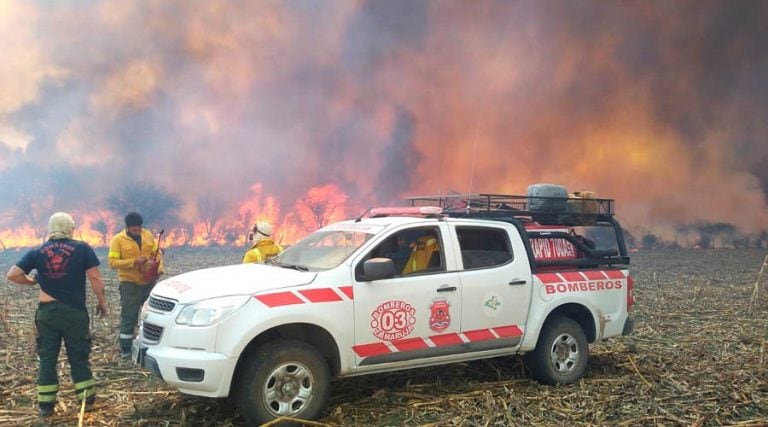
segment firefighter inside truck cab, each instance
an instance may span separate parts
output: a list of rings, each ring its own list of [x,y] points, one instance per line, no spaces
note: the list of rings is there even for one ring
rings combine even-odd
[[[431,231],[419,237],[411,244],[411,254],[404,267],[402,273],[404,275],[415,273],[431,268],[440,266],[440,246],[438,236]]]
[[[417,228],[400,231],[386,239],[378,245],[367,255],[365,259],[380,258],[388,258],[392,260],[396,277],[415,273],[430,269],[441,268],[440,247],[436,229],[430,228]],[[356,275],[362,275],[363,263],[359,263]]]

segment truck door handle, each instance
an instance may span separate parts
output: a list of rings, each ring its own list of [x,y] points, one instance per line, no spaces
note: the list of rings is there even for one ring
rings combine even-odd
[[[523,285],[527,283],[527,281],[525,280],[514,280],[509,282],[509,285]]]
[[[441,292],[456,291],[458,287],[454,286],[444,286],[437,289],[437,292]]]

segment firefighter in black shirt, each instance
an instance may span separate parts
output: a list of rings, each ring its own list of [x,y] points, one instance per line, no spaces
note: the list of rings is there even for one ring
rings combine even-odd
[[[107,310],[103,283],[98,267],[99,262],[92,248],[85,242],[72,239],[75,224],[71,216],[63,212],[53,214],[49,221],[49,238],[41,247],[28,251],[17,264],[11,267],[7,274],[7,279],[16,283],[26,285],[40,284],[38,309],[35,317],[37,348],[40,363],[37,382],[38,400],[40,415],[46,417],[53,414],[58,385],[58,376],[56,367],[62,340],[65,344],[77,400],[85,400],[88,407],[95,399],[94,383],[89,360],[91,345],[85,286],[87,276],[98,301],[97,314],[103,318]],[[37,276],[29,274],[34,270]]]

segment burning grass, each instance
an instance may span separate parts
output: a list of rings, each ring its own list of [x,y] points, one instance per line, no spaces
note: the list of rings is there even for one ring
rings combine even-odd
[[[702,251],[657,251],[634,254],[632,270],[636,280],[636,334],[591,346],[591,359],[584,379],[573,385],[554,387],[542,386],[530,379],[519,357],[509,357],[335,381],[330,406],[322,423],[329,425],[692,425],[760,425],[768,422],[768,291],[761,289],[748,312],[756,278],[766,253],[749,250],[710,250]],[[245,423],[228,401],[183,396],[158,379],[118,358],[115,346],[119,304],[114,273],[105,270],[111,311],[106,319],[94,319],[92,365],[98,384],[98,401],[94,410],[85,414],[85,425],[241,425]],[[34,352],[33,320],[37,290],[7,283],[0,286],[0,424],[31,425],[39,423],[34,404],[37,361]],[[238,262],[242,252],[231,249],[170,249],[167,258],[170,274],[205,266]],[[60,369],[61,389],[56,415],[46,424],[73,425],[78,423],[78,411],[62,350]],[[0,252],[0,268],[4,273],[22,254],[8,251]]]

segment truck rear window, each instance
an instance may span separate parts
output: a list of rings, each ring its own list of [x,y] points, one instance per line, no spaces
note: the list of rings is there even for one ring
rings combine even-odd
[[[464,269],[469,269],[486,268],[504,264],[512,260],[513,255],[508,238],[507,232],[501,229],[482,227],[456,227]]]

